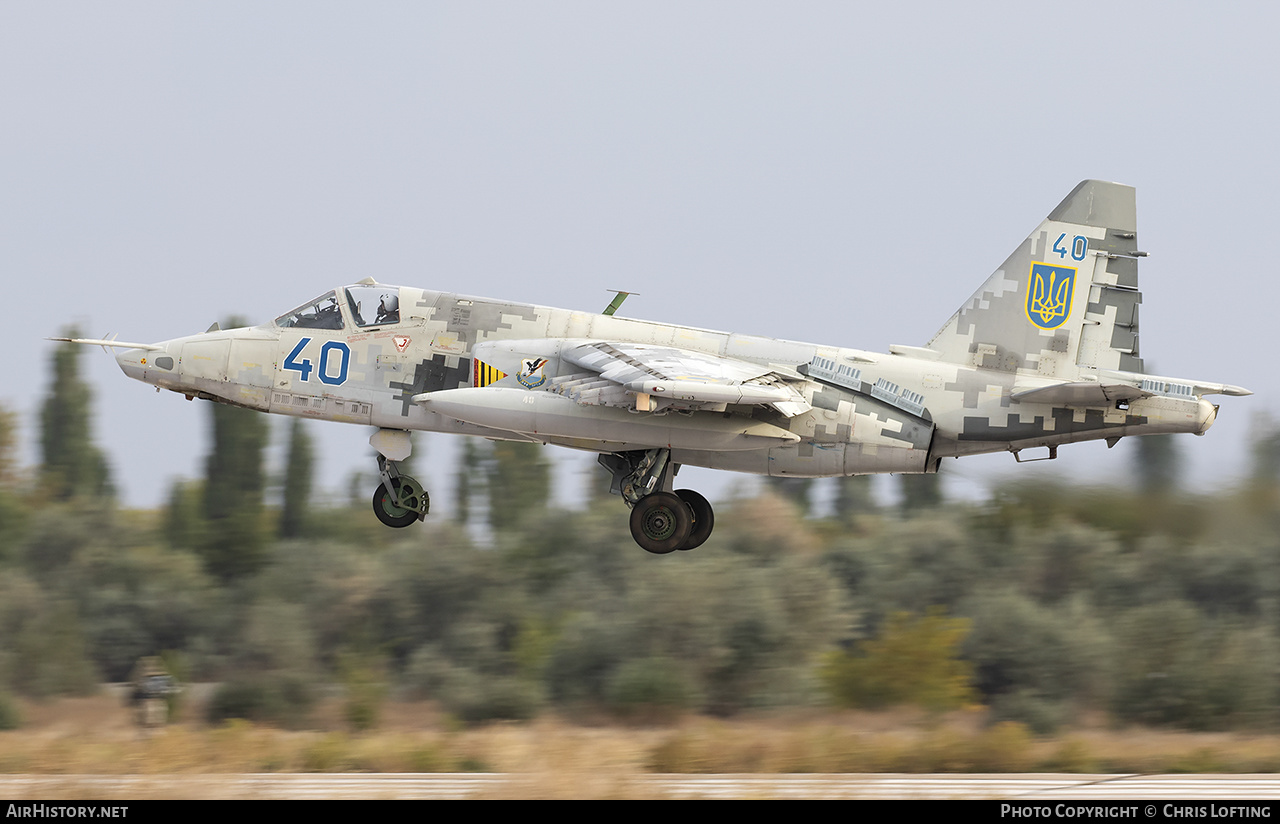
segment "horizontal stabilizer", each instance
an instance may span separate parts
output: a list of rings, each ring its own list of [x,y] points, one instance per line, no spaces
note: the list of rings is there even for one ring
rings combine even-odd
[[[1105,384],[1097,382],[1067,382],[1020,391],[1015,391],[1011,396],[1011,401],[1043,403],[1065,406],[1103,406],[1119,401],[1132,400],[1152,394],[1134,386],[1126,384]]]
[[[1115,382],[1122,381],[1139,386],[1149,394],[1182,397],[1197,397],[1209,394],[1223,394],[1231,396],[1245,396],[1253,394],[1249,389],[1240,386],[1182,378],[1145,374],[1137,374],[1107,370],[1099,370],[1100,380]]]

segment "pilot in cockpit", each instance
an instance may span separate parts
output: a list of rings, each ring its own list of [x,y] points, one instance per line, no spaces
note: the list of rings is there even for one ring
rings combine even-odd
[[[399,305],[398,296],[394,294],[382,294],[378,310],[375,323],[399,323]]]

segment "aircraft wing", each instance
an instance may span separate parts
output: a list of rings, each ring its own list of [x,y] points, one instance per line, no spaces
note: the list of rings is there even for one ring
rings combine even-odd
[[[657,411],[664,408],[687,409],[721,409],[727,404],[767,405],[790,417],[808,412],[811,406],[784,374],[769,367],[729,358],[667,346],[618,342],[592,341],[564,347],[559,355],[564,361],[585,370],[585,374],[567,375],[552,382],[556,390],[584,405],[622,406],[642,411]]]

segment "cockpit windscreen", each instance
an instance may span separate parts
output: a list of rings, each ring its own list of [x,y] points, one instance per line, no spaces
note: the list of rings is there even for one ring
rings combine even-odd
[[[274,320],[276,325],[285,328],[340,329],[345,328],[335,291],[331,291]]]

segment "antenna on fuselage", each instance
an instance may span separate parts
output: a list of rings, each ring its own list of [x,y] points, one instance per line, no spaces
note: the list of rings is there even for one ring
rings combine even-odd
[[[612,316],[622,304],[628,296],[639,293],[610,289],[609,291],[614,292],[615,296],[608,306],[603,310],[602,315]]]

